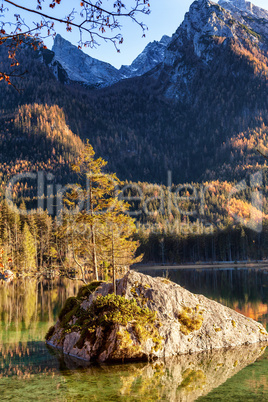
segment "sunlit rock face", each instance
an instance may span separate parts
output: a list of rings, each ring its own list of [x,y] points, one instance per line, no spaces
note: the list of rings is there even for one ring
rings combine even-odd
[[[49,332],[47,340],[50,345],[61,348],[63,352],[90,361],[95,360],[102,361],[148,360],[158,358],[165,358],[178,355],[195,353],[209,350],[233,347],[245,344],[251,344],[268,341],[268,334],[261,324],[201,295],[193,294],[180,286],[164,278],[154,278],[131,270],[117,283],[117,291],[119,296],[123,296],[123,300],[132,301],[133,305],[117,300],[108,302],[107,306],[98,310],[95,305],[112,291],[112,285],[108,283],[101,284],[95,292],[84,298],[72,299],[65,318],[61,313],[61,318]],[[112,302],[118,303],[116,314],[110,315]],[[133,310],[139,305],[139,314],[135,316]],[[130,316],[129,320],[125,320],[125,315]]]
[[[268,11],[264,9],[260,8],[256,6],[250,2],[245,0],[219,0],[219,5],[225,9],[231,12],[232,16],[239,22],[245,26],[252,30],[253,35],[254,37],[254,33],[260,35],[259,40],[259,44],[261,47],[264,39],[268,40]]]
[[[239,14],[246,16],[246,15],[254,17],[260,19],[268,19],[268,11],[259,7],[256,6],[252,3],[246,0],[219,0],[218,4],[224,8],[231,11],[234,14],[240,15]]]
[[[268,12],[244,0],[220,0],[218,4],[208,0],[196,0],[192,4],[182,23],[173,36],[167,48],[162,66],[154,76],[161,78],[161,82],[164,82],[164,92],[167,97],[181,100],[186,100],[191,92],[190,86],[197,73],[202,69],[217,67],[217,56],[219,49],[223,50],[232,43],[236,42],[240,46],[247,47],[249,43],[260,48],[267,51],[268,26]]]

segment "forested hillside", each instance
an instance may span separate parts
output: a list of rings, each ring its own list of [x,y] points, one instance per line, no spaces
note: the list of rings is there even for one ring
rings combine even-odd
[[[67,80],[62,68],[62,77],[56,76],[50,64],[53,53],[43,48],[36,51],[25,42],[16,53],[20,64],[16,71],[23,74],[21,78],[13,79],[14,87],[1,81],[0,114],[0,144],[1,190],[4,195],[6,182],[17,173],[41,171],[54,174],[54,184],[74,183],[79,179],[71,173],[70,166],[84,146],[84,142],[87,138],[97,154],[107,160],[108,171],[117,173],[121,180],[137,183],[151,200],[145,207],[152,213],[145,213],[144,204],[137,205],[142,212],[138,217],[138,236],[146,260],[167,260],[177,262],[192,260],[225,260],[266,257],[267,184],[266,159],[258,151],[266,154],[268,127],[268,90],[267,85],[268,69],[266,20],[245,15],[242,24],[241,19],[234,20],[229,12],[207,0],[195,2],[182,25],[174,35],[167,50],[164,62],[143,76],[121,81],[111,87],[94,90]],[[14,244],[18,244],[18,254],[22,248],[24,222],[17,227],[18,217],[4,217],[1,238],[7,254],[14,253]],[[167,200],[169,192],[176,193],[178,184],[190,183],[189,190],[178,194],[187,197],[179,208],[177,199],[173,199],[171,208],[165,203],[165,209],[160,212],[158,192],[163,191]],[[45,231],[40,228],[40,237],[35,244],[37,266],[47,258],[50,264],[55,251],[50,254],[50,240],[53,244],[53,230],[47,234],[47,257],[41,257]],[[36,195],[36,186],[18,182],[14,187],[13,195],[18,204],[24,199],[28,202]],[[262,232],[255,231],[247,224],[255,213],[263,221]],[[149,183],[167,184],[168,170],[173,174],[171,190],[161,186],[162,190],[151,188]],[[230,198],[235,184],[244,178],[247,184],[246,190]],[[0,49],[0,58],[6,71],[10,65],[7,49],[2,45]],[[251,205],[253,191],[261,193],[261,211]],[[254,172],[261,173],[261,182],[252,184],[249,179]],[[31,235],[38,239],[31,222],[27,222]],[[261,27],[258,34],[251,27]],[[218,34],[208,34],[207,27]],[[198,31],[198,45],[193,39]],[[253,249],[256,241],[259,250]],[[52,218],[46,217],[52,224]]]
[[[45,104],[24,104],[13,111],[5,109],[2,113],[0,119],[0,139],[1,149],[0,158],[1,182],[0,186],[1,198],[5,197],[6,185],[16,175],[25,173],[42,172],[44,175],[50,173],[53,180],[51,183],[59,183],[63,185],[67,183],[76,182],[77,178],[71,171],[71,165],[84,146],[80,138],[72,133],[66,123],[64,113],[57,105],[49,106]],[[12,194],[14,201],[19,202],[34,199],[36,200],[37,192],[37,180],[21,179],[16,181],[13,187]]]
[[[236,179],[244,174],[244,170],[254,170],[257,162],[262,165],[264,160],[256,151],[256,147],[261,141],[265,146],[268,121],[267,108],[267,58],[249,43],[247,48],[242,48],[236,43],[229,41],[224,47],[219,43],[215,62],[206,69],[200,66],[191,85],[190,95],[187,102],[182,103],[164,97],[155,78],[148,76],[123,81],[109,88],[96,91],[91,91],[78,85],[65,85],[57,81],[38,53],[24,47],[17,58],[21,61],[21,70],[28,69],[28,73],[15,85],[24,89],[19,93],[3,82],[1,87],[2,95],[0,101],[3,116],[14,117],[18,105],[33,104],[57,106],[64,112],[67,123],[72,131],[82,139],[88,138],[97,153],[108,160],[110,170],[115,171],[122,179],[165,182],[167,170],[172,170],[175,183],[211,178]],[[192,55],[189,51],[187,63],[197,63]],[[4,59],[4,47],[0,46],[1,59]]]

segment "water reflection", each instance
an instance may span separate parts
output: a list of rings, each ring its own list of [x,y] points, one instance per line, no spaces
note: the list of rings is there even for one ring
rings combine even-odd
[[[48,348],[41,342],[23,344],[16,350],[9,350],[6,356],[0,355],[0,364],[1,370],[0,387],[3,391],[2,397],[8,399],[15,399],[20,394],[20,400],[42,399],[47,400],[70,400],[79,399],[102,401],[193,401],[200,397],[208,394],[242,369],[252,363],[264,353],[265,348],[261,345],[244,346],[239,348],[209,352],[193,355],[181,356],[162,362],[119,365],[93,365],[71,357],[62,355],[53,349]]]
[[[67,279],[61,279],[56,281],[44,280],[40,281],[35,278],[27,278],[19,280],[15,280],[11,283],[4,282],[0,286],[0,345],[7,342],[15,342],[31,340],[43,340],[49,324],[53,324],[56,320],[60,309],[67,298],[77,294],[78,290],[81,285],[76,282],[73,282]]]
[[[81,284],[67,279],[60,279],[56,281],[28,278],[0,284],[0,378],[1,400],[43,400],[68,401],[74,400],[119,401],[150,401],[161,400],[174,401],[213,400],[231,400],[237,396],[237,400],[242,400],[246,394],[258,400],[268,400],[268,352],[264,352],[263,345],[237,348],[232,350],[184,356],[169,360],[164,363],[116,365],[93,366],[67,356],[63,356],[54,350],[48,349],[43,340],[47,329],[56,321],[59,311],[67,297],[76,295]],[[268,276],[266,272],[255,270],[232,269],[224,270],[199,270],[170,270],[168,276],[174,281],[196,293],[202,293],[248,316],[258,320],[264,324],[268,324]],[[158,277],[166,274],[165,270],[148,272]]]
[[[121,366],[103,366],[100,368],[88,368],[82,371],[84,375],[97,376],[100,370],[104,373],[108,373],[119,380],[117,386],[118,388],[116,393],[118,400],[139,400],[154,401],[159,400],[164,401],[194,401],[199,397],[207,394],[213,389],[218,387],[228,379],[237,373],[246,366],[252,363],[264,353],[265,347],[258,345],[251,345],[227,350],[223,350],[192,355],[181,356],[162,362],[149,363],[147,364]],[[70,357],[63,357],[66,368],[71,369],[74,376],[76,367],[81,367],[82,363],[76,361]],[[81,376],[81,371],[77,371],[78,376]],[[105,394],[101,395],[98,396],[105,398]]]
[[[13,377],[15,376],[19,379],[31,378],[34,375],[40,373],[50,373],[58,371],[59,367],[57,359],[54,359],[48,351],[45,342],[23,342],[16,345],[10,344],[3,345],[0,349],[0,358],[1,378],[8,377]]]

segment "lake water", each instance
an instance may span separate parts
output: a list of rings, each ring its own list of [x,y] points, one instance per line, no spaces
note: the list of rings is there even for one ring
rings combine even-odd
[[[0,284],[0,400],[21,401],[75,401],[79,400],[102,401],[192,401],[196,400],[205,401],[268,401],[268,353],[263,345],[244,346],[233,350],[210,352],[171,359],[164,363],[160,362],[119,365],[90,365],[82,361],[73,359],[47,347],[43,339],[48,328],[56,322],[58,313],[67,297],[75,295],[80,287],[78,283],[65,279],[56,281],[29,279]],[[169,271],[156,269],[147,270],[146,273],[155,276],[166,276],[195,293],[201,293],[234,309],[268,326],[268,271],[253,269],[217,269],[178,269]]]

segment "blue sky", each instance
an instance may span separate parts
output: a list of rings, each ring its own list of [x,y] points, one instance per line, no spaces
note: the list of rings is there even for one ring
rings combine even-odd
[[[142,21],[147,25],[149,29],[146,33],[146,38],[142,38],[142,31],[137,25],[127,19],[123,22],[122,33],[124,37],[124,42],[120,47],[120,53],[117,53],[115,49],[111,43],[105,43],[100,40],[100,45],[95,49],[86,48],[82,50],[91,56],[99,59],[108,62],[118,68],[123,64],[130,64],[144,48],[148,42],[155,40],[160,40],[163,35],[167,35],[171,36],[176,30],[182,21],[185,14],[188,10],[193,0],[151,0],[151,14],[147,16],[142,16]],[[68,33],[60,23],[56,28],[59,33],[66,39],[74,44],[78,44],[79,36],[78,32]],[[64,12],[66,13],[74,7],[75,2],[72,0],[65,0],[61,3],[64,4]],[[267,0],[254,0],[253,3],[257,6],[267,9]],[[45,41],[48,48],[52,48],[53,40],[51,39]],[[63,5],[57,7],[62,14]],[[18,0],[18,3],[25,4],[24,0]],[[32,15],[28,23],[35,18]],[[10,13],[13,11],[10,6]],[[17,9],[15,12],[18,13]]]

